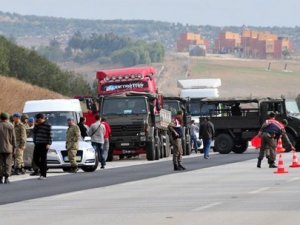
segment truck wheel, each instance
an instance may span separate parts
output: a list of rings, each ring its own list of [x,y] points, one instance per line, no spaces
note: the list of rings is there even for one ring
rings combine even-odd
[[[156,139],[155,148],[155,160],[159,160],[160,159],[162,155],[162,151],[161,147],[160,138],[158,137],[154,138]]]
[[[191,150],[192,148],[191,143],[190,136],[187,136],[186,139],[186,155],[190,155],[191,154]]]
[[[184,138],[182,138],[182,146],[183,152],[183,156],[187,155],[187,150],[186,139]]]
[[[221,134],[217,136],[215,142],[215,147],[216,151],[220,153],[221,154],[229,154],[232,150],[234,145],[233,140],[228,134]]]
[[[240,141],[236,143],[235,143],[234,147],[232,151],[237,154],[241,154],[245,152],[247,150],[248,146],[248,141]]]
[[[147,161],[148,159],[150,161],[155,160],[156,156],[155,158],[155,146],[154,139],[153,137],[151,142],[147,142],[146,149],[146,155]]]
[[[164,153],[166,158],[168,158],[170,156],[171,152],[170,140],[168,135],[166,135],[166,142],[164,148]]]

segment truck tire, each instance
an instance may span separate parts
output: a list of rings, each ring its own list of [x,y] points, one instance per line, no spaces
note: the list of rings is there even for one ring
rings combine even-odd
[[[234,144],[233,140],[229,134],[220,134],[216,137],[215,142],[215,147],[214,145],[215,150],[221,154],[228,154],[233,150]]]
[[[191,148],[192,150],[191,142],[189,134],[187,137],[186,135],[186,155],[190,155],[191,153]]]
[[[155,160],[159,160],[161,158],[162,154],[162,150],[159,136],[158,135],[155,139]]]
[[[248,142],[247,140],[245,141],[239,141],[236,143],[235,143],[232,151],[237,154],[241,154],[245,152],[248,148]]]
[[[187,155],[187,150],[186,139],[184,138],[182,138],[182,144],[183,156]]]
[[[164,148],[164,153],[166,158],[168,158],[170,156],[171,152],[170,140],[168,135],[166,135],[166,142]]]
[[[153,137],[151,142],[147,142],[146,147],[146,156],[147,160],[151,161],[155,160],[156,157],[154,156],[156,155],[155,152],[155,142]]]

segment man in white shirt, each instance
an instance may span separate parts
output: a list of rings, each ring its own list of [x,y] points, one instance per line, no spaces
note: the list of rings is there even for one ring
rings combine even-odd
[[[92,145],[97,153],[98,155],[99,162],[101,163],[101,169],[104,169],[106,164],[105,156],[103,148],[104,142],[105,141],[104,137],[105,131],[106,133],[105,126],[101,123],[101,119],[100,115],[95,115],[95,118],[96,122],[92,124],[88,132],[88,134],[91,138]]]

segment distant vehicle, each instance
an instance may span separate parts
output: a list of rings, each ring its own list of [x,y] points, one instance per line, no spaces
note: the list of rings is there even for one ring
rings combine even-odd
[[[51,99],[47,100],[39,100],[27,101],[24,106],[23,113],[25,113],[29,115],[29,117],[35,117],[35,115],[39,113],[43,113],[46,117],[50,124],[56,126],[67,126],[67,119],[71,117],[78,123],[80,118],[82,115],[82,111],[80,103],[78,99]]]
[[[229,98],[225,99],[219,98],[201,99],[201,107],[211,108],[209,111],[209,115],[215,127],[216,134],[214,146],[214,150],[222,154],[227,154],[232,151],[236,153],[243,153],[247,150],[249,141],[256,136],[262,124],[268,117],[269,112],[273,111],[277,114],[276,118],[279,122],[286,118],[289,124],[286,130],[290,140],[296,147],[297,151],[300,151],[300,119],[292,116],[287,113],[286,102],[283,98],[276,99],[268,98]],[[239,105],[240,109],[240,114],[235,116],[231,108],[236,105]],[[283,139],[283,144],[287,151],[291,150]]]
[[[66,132],[69,127],[61,126],[52,126],[53,136],[53,142],[48,152],[47,157],[47,165],[49,169],[60,168],[66,172],[70,170],[70,162],[68,158],[67,150],[65,149],[66,141]],[[86,141],[80,139],[79,146],[79,150],[76,157],[77,162],[79,168],[86,172],[92,172],[96,170],[98,165],[98,158],[96,153],[89,140],[87,137]],[[26,149],[24,153],[24,162],[26,168],[31,168],[32,164],[33,156],[34,143],[32,138],[28,138],[26,146]]]
[[[100,115],[105,118],[110,124],[112,131],[110,139],[110,145],[108,161],[112,160],[114,155],[118,156],[121,158],[135,156],[146,153],[147,160],[157,160],[170,155],[170,145],[169,137],[167,133],[167,128],[171,120],[171,112],[162,109],[163,100],[163,96],[157,92],[155,79],[156,71],[151,67],[135,67],[131,68],[125,68],[110,70],[97,71],[98,86],[99,104]]]

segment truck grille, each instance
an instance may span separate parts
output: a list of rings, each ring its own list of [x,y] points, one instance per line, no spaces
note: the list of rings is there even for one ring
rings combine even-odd
[[[144,125],[142,124],[138,125],[111,125],[112,135],[113,136],[136,136],[138,133],[143,132],[144,132]]]

